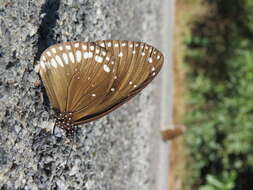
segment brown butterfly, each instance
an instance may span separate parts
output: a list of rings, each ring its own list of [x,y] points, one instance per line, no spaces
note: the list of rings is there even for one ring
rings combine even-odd
[[[65,130],[69,134],[73,134],[76,125],[86,123],[97,119],[107,114],[126,102],[148,85],[161,69],[164,59],[162,53],[155,48],[145,43],[132,41],[104,40],[105,41],[87,42],[67,42],[54,45],[44,51],[40,59],[39,72],[47,92],[51,105],[58,113],[55,125]]]

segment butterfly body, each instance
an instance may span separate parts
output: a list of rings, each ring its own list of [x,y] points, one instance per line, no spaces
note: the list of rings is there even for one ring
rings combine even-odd
[[[45,50],[41,57],[39,67],[39,72],[46,89],[52,107],[60,113],[57,117],[56,126],[66,130],[67,132],[71,132],[76,125],[89,122],[98,119],[114,110],[134,96],[150,83],[157,74],[161,68],[163,63],[163,55],[155,48],[145,43],[130,41],[108,40],[93,42],[66,42],[54,45]]]
[[[68,135],[69,134],[73,134],[75,131],[75,124],[73,122],[73,113],[71,112],[67,112],[69,113],[59,113],[56,118],[55,127],[58,127],[66,131]]]

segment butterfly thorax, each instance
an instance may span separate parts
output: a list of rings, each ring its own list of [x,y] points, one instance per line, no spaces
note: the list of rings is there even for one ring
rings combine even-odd
[[[56,121],[55,126],[65,130],[67,134],[73,134],[75,131],[75,125],[73,123],[73,113],[69,112],[64,112],[66,113],[59,113],[56,119]]]

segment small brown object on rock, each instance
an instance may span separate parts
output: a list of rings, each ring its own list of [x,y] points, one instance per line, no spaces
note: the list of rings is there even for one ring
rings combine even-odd
[[[172,140],[177,137],[180,136],[185,133],[186,129],[187,128],[183,125],[176,125],[173,129],[169,129],[161,131],[161,135],[163,140],[165,141]]]

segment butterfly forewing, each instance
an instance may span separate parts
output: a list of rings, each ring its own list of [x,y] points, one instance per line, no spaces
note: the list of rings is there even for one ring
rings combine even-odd
[[[99,45],[104,48],[111,53],[117,67],[117,71],[113,83],[111,87],[111,91],[107,94],[105,99],[98,105],[91,110],[93,111],[92,115],[86,117],[78,121],[78,123],[87,122],[99,118],[120,106],[144,88],[148,83],[152,81],[155,76],[159,71],[163,63],[163,55],[156,49],[144,43],[139,42],[125,41],[109,40],[101,41],[95,42]]]

